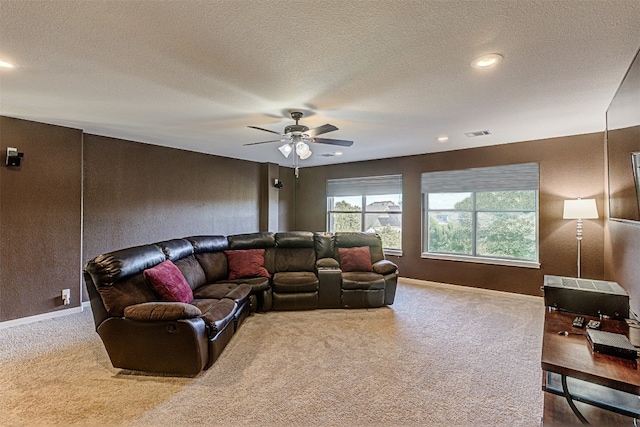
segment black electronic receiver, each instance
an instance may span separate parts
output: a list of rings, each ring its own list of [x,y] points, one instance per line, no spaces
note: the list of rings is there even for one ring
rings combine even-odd
[[[593,351],[599,353],[630,359],[636,359],[638,356],[637,349],[633,346],[625,335],[601,331],[594,329],[587,329],[587,337]]]

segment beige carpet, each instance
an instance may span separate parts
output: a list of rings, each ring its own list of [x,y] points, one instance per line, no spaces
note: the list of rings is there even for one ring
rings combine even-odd
[[[194,378],[137,375],[112,368],[97,334],[89,311],[42,322],[0,330],[0,425],[194,425],[401,426],[414,425],[539,426],[542,409],[540,355],[544,308],[541,298],[407,280],[400,283],[395,304],[389,308],[358,310],[322,310],[299,312],[270,312],[249,317],[212,368]]]

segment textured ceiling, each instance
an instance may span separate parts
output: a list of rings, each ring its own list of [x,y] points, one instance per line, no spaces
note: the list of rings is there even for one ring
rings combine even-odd
[[[252,125],[279,131],[292,122],[287,112],[297,108],[307,113],[300,123],[312,127],[331,122],[340,129],[322,136],[356,141],[341,157],[324,157],[335,150],[332,146],[313,144],[314,155],[301,163],[306,166],[426,153],[601,131],[605,129],[605,111],[640,45],[640,0],[626,0],[368,1],[278,1],[274,0],[184,1],[0,1],[0,58],[20,65],[15,69],[0,69],[0,114],[78,128],[86,132],[248,160],[290,165],[274,143],[248,147],[242,144],[272,139],[274,135],[246,127]],[[505,58],[495,69],[477,70],[468,66],[474,57],[495,51]],[[491,135],[470,139],[464,132],[490,129]],[[451,137],[445,144],[435,141],[440,134]]]

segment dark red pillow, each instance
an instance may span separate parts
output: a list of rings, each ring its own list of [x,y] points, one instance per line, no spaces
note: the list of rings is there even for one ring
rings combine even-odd
[[[263,277],[270,277],[270,274],[264,266],[264,249],[251,249],[249,250],[229,250],[224,252],[227,257],[229,274],[228,279],[231,280],[244,278]]]
[[[144,270],[143,274],[149,285],[163,300],[175,302],[189,303],[193,301],[193,293],[188,283],[183,275],[176,265],[171,260],[167,260],[149,269]]]
[[[338,248],[341,269],[346,272],[357,271],[373,271],[369,246],[361,246],[363,247],[343,248]]]

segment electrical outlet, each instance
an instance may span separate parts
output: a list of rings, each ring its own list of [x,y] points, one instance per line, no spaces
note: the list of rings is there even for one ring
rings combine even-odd
[[[61,293],[61,297],[65,306],[70,304],[70,289],[63,289]]]

